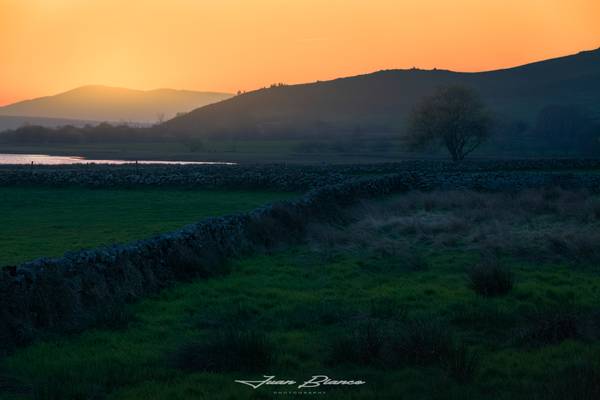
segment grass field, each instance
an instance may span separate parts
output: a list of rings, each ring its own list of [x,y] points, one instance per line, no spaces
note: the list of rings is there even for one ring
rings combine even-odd
[[[241,211],[247,211],[267,202],[296,196],[296,194],[254,191],[219,191],[156,189],[117,190],[97,189],[63,188],[4,187],[0,189],[0,214],[2,218],[2,228],[0,234],[0,265],[15,264],[43,256],[60,256],[66,251],[134,240],[176,229],[205,217],[223,215]]]
[[[0,144],[0,153],[42,154],[72,156],[82,156],[89,159],[162,160],[197,161],[219,161],[245,163],[273,163],[277,162],[316,163],[339,163],[396,161],[406,156],[415,157],[415,154],[407,154],[400,141],[393,138],[385,140],[383,147],[377,139],[359,143],[346,143],[346,146],[340,146],[340,142],[335,140],[298,140],[294,139],[284,140],[197,140],[189,143],[177,142],[110,143],[26,145]]]
[[[584,192],[528,191],[518,195],[457,192],[423,194],[412,193],[354,207],[347,212],[346,224],[339,227],[316,225],[309,228],[307,243],[232,262],[229,275],[178,285],[128,308],[130,313],[118,327],[100,328],[69,337],[52,338],[16,352],[1,363],[1,373],[11,399],[261,399],[297,397],[301,395],[275,395],[273,391],[295,389],[276,387],[251,388],[233,382],[270,375],[300,381],[324,374],[336,379],[366,380],[364,385],[344,388],[322,387],[315,389],[319,394],[301,396],[332,399],[596,399],[600,393],[600,251],[596,246],[600,224],[600,199]]]
[[[90,159],[161,160],[230,162],[243,163],[264,163],[333,164],[392,162],[416,158],[449,159],[446,150],[442,149],[415,152],[408,149],[400,133],[392,133],[371,138],[367,137],[341,140],[316,137],[303,139],[255,140],[194,139],[186,141],[116,143],[104,143],[57,144],[47,143],[35,145],[0,143],[0,153],[35,154],[44,154],[64,156],[80,156]],[[526,142],[507,145],[500,143],[485,144],[472,155],[476,158],[500,158],[529,157],[545,158],[573,156],[577,158],[580,154],[571,154],[555,149],[531,148]]]

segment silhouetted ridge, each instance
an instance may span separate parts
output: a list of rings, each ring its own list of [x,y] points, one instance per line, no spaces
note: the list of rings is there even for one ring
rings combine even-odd
[[[337,134],[349,134],[358,130],[362,132],[401,132],[405,117],[416,102],[439,86],[457,84],[475,88],[500,117],[533,123],[540,110],[549,105],[563,104],[595,109],[600,105],[600,49],[501,70],[472,73],[455,72],[446,70],[382,70],[374,73],[322,82],[267,88],[240,95],[219,103],[206,106],[169,121],[161,126],[174,134],[221,137],[284,137]]]

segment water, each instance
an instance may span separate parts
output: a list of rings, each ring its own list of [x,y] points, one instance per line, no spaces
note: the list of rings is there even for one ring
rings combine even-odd
[[[104,159],[89,159],[77,156],[57,156],[38,154],[0,154],[0,164],[22,164],[46,165],[77,164],[87,164],[91,163],[102,164],[113,164],[118,165],[135,163],[137,161],[126,160]],[[185,161],[168,161],[146,160],[139,160],[138,164],[167,164],[190,165],[235,165],[235,163],[223,162],[207,162]]]

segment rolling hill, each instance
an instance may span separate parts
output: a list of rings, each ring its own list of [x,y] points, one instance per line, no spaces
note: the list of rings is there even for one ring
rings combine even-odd
[[[356,132],[398,132],[402,128],[405,117],[417,101],[441,85],[461,84],[477,90],[501,119],[531,123],[535,120],[540,110],[546,106],[560,104],[582,106],[598,113],[600,109],[600,49],[506,69],[475,73],[465,73],[442,70],[386,70],[370,74],[315,83],[287,86],[281,85],[246,93],[216,104],[208,105],[166,122],[160,127],[174,134],[217,137],[270,137],[317,136],[341,134]]]
[[[166,119],[174,117],[177,113],[184,112],[229,98],[232,95],[225,93],[201,92],[167,89],[144,91],[104,86],[84,86],[60,94],[23,101],[9,105],[0,108],[0,116],[37,117],[99,121],[156,123],[160,115]]]

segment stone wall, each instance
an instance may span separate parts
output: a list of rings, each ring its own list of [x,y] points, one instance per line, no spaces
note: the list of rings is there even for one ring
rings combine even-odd
[[[493,160],[467,161],[457,164],[445,161],[423,160],[406,161],[394,163],[339,165],[316,165],[312,166],[272,164],[258,165],[78,165],[48,166],[39,165],[9,166],[0,166],[0,186],[23,185],[106,187],[167,187],[207,188],[264,189],[292,191],[304,191],[321,186],[340,183],[358,176],[404,173],[408,172],[421,173],[461,173],[513,171],[565,171],[600,170],[600,160]]]
[[[551,186],[599,191],[600,175],[533,171],[502,172],[407,172],[376,178],[345,178],[343,183],[322,185],[295,200],[266,205],[248,213],[206,219],[173,232],[163,234],[149,239],[97,249],[71,252],[60,258],[52,259],[43,258],[15,266],[3,268],[0,272],[0,343],[4,350],[27,343],[49,332],[76,332],[110,318],[112,313],[127,303],[156,292],[174,282],[205,277],[224,272],[225,261],[232,256],[249,254],[262,248],[301,240],[307,223],[322,222],[339,217],[339,210],[359,199],[412,190],[450,189],[507,190]]]

